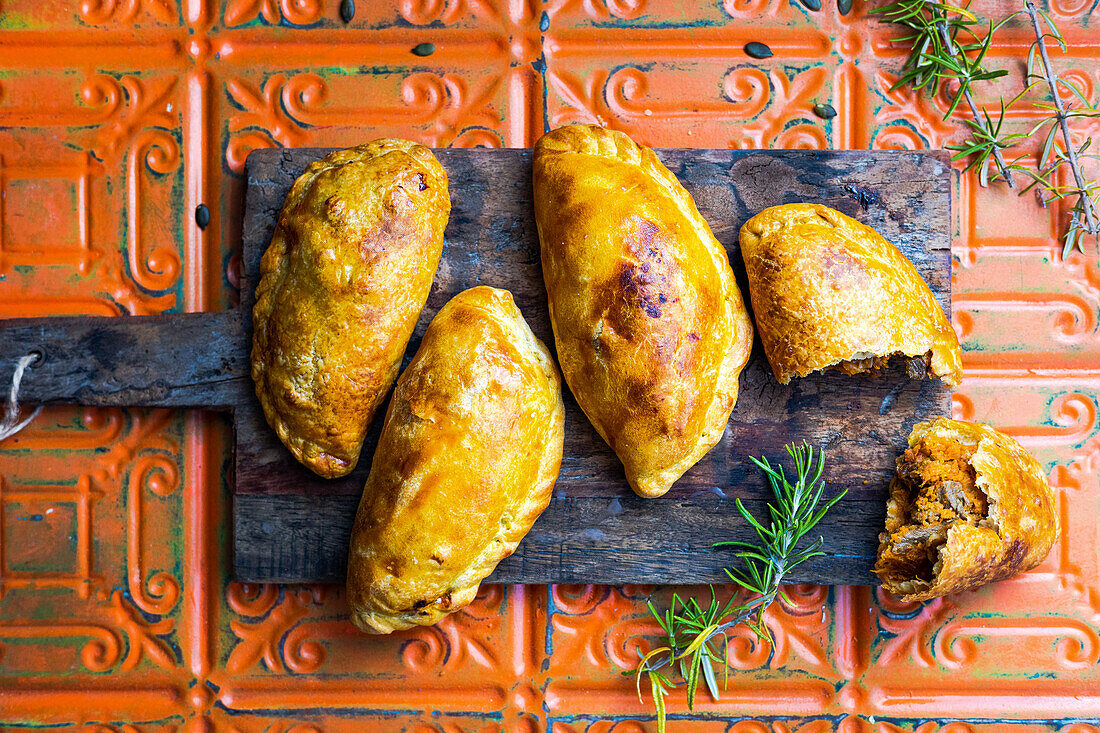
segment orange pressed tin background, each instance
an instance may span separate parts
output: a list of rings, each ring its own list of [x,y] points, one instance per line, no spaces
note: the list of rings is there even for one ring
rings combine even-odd
[[[0,0],[0,317],[78,314],[116,315],[223,309],[235,304],[245,157],[264,146],[349,146],[382,135],[407,136],[432,146],[531,146],[544,130],[574,121],[601,122],[654,147],[939,148],[965,139],[961,112],[945,123],[946,98],[890,88],[907,54],[861,0],[844,16],[831,0],[817,13],[789,0],[353,0],[288,0]],[[6,729],[286,731],[341,730],[627,732],[656,729],[650,700],[639,704],[629,671],[656,639],[644,602],[666,605],[673,589],[636,586],[484,587],[473,605],[436,626],[378,638],[354,631],[339,587],[245,586],[231,581],[227,476],[231,435],[224,417],[198,412],[50,408],[0,448],[0,723]],[[766,615],[775,643],[761,643],[742,630],[730,648],[730,686],[716,702],[704,691],[690,714],[681,688],[670,700],[670,730],[755,731],[1100,731],[1100,426],[1100,274],[1095,243],[1062,260],[1057,235],[1061,219],[998,185],[985,190],[964,174],[955,189],[954,307],[967,376],[953,404],[956,416],[988,422],[1021,440],[1044,463],[1059,498],[1064,534],[1044,564],[1013,581],[924,604],[903,604],[872,588],[798,586]],[[1100,92],[1100,13],[1094,0],[1048,0],[1042,3],[1065,33],[1070,53],[1053,52],[1052,62],[1096,100]],[[987,64],[1013,72],[1002,81],[974,87],[981,105],[1018,89],[1030,29],[1016,21],[999,32]],[[978,17],[999,19],[1020,6],[1001,0],[971,5]],[[1037,118],[1026,104],[1008,116],[1012,129],[1027,129]],[[766,42],[775,56],[758,62],[742,51],[748,41]],[[838,110],[829,121],[813,115],[818,102]],[[1076,126],[1081,137],[1100,134],[1095,122]],[[200,204],[210,211],[205,230],[195,220]]]

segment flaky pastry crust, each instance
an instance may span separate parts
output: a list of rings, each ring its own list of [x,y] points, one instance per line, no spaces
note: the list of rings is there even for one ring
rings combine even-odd
[[[961,355],[957,336],[935,297],[912,263],[892,244],[872,228],[824,205],[800,203],[769,207],[751,218],[740,230],[740,247],[746,266],[751,301],[758,331],[776,379],[785,385],[791,379],[834,366],[850,373],[877,368],[893,355],[925,360],[916,373],[938,377],[953,387],[961,380]]]
[[[1044,560],[1060,532],[1054,494],[1038,461],[1016,441],[986,425],[941,418],[915,426],[909,438],[910,449],[898,460],[898,474],[892,482],[885,530],[880,536],[879,556],[875,569],[885,589],[907,601],[919,601],[974,588],[1029,570]],[[940,535],[928,548],[928,557],[921,572],[915,577],[907,543],[922,533]],[[946,485],[949,497],[943,506],[928,506],[929,489],[936,489]],[[916,475],[923,477],[925,499],[914,496],[921,491]],[[915,523],[918,514],[924,516],[924,525]],[[969,500],[962,493],[976,489]]]
[[[267,420],[297,459],[323,478],[344,476],[355,467],[370,421],[396,376],[400,361],[428,295],[440,257],[450,206],[447,175],[428,148],[406,140],[383,139],[332,154],[311,164],[295,182],[284,204],[269,247],[263,257],[253,316],[252,377]]]
[[[541,137],[535,148],[533,170],[535,216],[540,237],[542,264],[559,362],[567,384],[588,418],[624,464],[627,480],[636,493],[644,497],[660,496],[721,439],[738,394],[738,377],[751,352],[752,328],[724,248],[718,243],[687,192],[651,150],[637,145],[627,135],[588,124],[557,129]]]
[[[387,633],[417,625],[429,625],[472,602],[481,581],[514,549],[549,502],[562,460],[564,424],[560,377],[546,346],[533,335],[507,291],[482,286],[459,293],[441,309],[429,325],[417,353],[397,382],[357,513],[350,545],[347,586],[352,622],[368,633]]]

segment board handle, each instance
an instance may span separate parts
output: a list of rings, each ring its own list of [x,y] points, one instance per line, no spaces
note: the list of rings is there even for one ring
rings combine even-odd
[[[231,409],[250,396],[252,388],[249,367],[249,346],[239,310],[217,312],[108,317],[72,316],[0,320],[0,381],[6,384],[18,359],[31,353],[40,357],[25,371],[18,394],[21,404],[72,404],[95,406]]]

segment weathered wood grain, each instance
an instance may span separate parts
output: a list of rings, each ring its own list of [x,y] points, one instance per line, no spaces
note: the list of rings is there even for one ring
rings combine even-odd
[[[637,500],[626,485],[621,466],[567,393],[565,458],[552,503],[513,556],[500,565],[493,579],[502,582],[720,582],[729,558],[708,548],[713,541],[749,537],[733,503],[738,496],[762,508],[767,489],[747,459],[749,455],[781,456],[785,442],[804,439],[828,449],[830,485],[850,492],[821,529],[829,555],[805,567],[796,579],[826,583],[870,583],[875,539],[882,525],[886,481],[913,422],[950,412],[950,392],[938,381],[908,380],[899,368],[878,376],[815,375],[783,387],[772,378],[758,343],[741,380],[741,396],[720,444],[682,479],[664,499]],[[737,246],[737,231],[748,218],[766,206],[797,201],[821,202],[876,227],[914,262],[947,310],[950,306],[950,170],[943,153],[875,152],[669,150],[657,152],[692,194],[729,256],[744,293],[744,270]],[[236,495],[234,508],[236,577],[241,581],[342,581],[347,538],[385,409],[379,412],[356,471],[344,480],[320,480],[296,463],[267,426],[253,398],[237,407]],[[553,349],[531,202],[530,150],[441,150],[436,152],[451,178],[452,211],[442,260],[431,295],[405,356],[410,359],[430,318],[453,294],[482,283],[509,289],[535,333]],[[248,159],[243,251],[242,316],[250,314],[259,259],[268,243],[284,197],[295,177],[326,150],[257,151]]]
[[[733,512],[731,496],[717,490],[692,496],[646,500],[632,495],[554,499],[514,554],[500,563],[487,582],[535,584],[548,583],[604,583],[608,584],[729,582],[723,570],[734,560],[731,552],[710,547],[716,540],[755,540],[746,522]],[[237,580],[261,579],[265,582],[343,582],[349,538],[359,498],[351,495],[239,494],[235,497],[234,530],[256,538],[254,547],[237,546],[237,566],[245,565],[249,574]],[[877,549],[877,535],[866,530],[882,524],[884,513],[878,503],[858,502],[829,514],[820,526],[830,553],[795,569],[791,581],[842,584],[869,584],[875,582],[866,561]],[[767,515],[763,501],[749,499],[745,505],[759,516]]]
[[[59,317],[0,320],[0,376],[5,395],[13,364],[19,357],[34,352],[41,357],[25,372],[20,388],[20,401],[29,404],[71,403],[94,406],[119,406],[190,407],[227,409],[241,403],[252,391],[244,326],[238,311],[226,312],[107,317]]]

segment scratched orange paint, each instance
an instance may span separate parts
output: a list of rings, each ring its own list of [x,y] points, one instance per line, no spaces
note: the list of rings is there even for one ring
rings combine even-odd
[[[210,310],[234,305],[244,159],[263,146],[343,146],[381,135],[404,135],[432,145],[530,146],[545,127],[580,121],[602,121],[656,147],[936,148],[964,139],[959,124],[940,120],[947,100],[889,89],[905,54],[889,42],[897,31],[867,17],[864,2],[842,17],[831,0],[816,14],[786,0],[390,0],[357,0],[353,22],[344,25],[336,0],[5,0],[0,18],[0,317]],[[352,630],[339,587],[239,586],[228,577],[227,426],[216,414],[52,407],[0,450],[0,726],[105,731],[532,731],[628,733],[655,727],[624,675],[655,641],[644,601],[666,603],[673,589],[646,587],[485,587],[472,607],[436,626],[375,639]],[[862,588],[797,587],[766,615],[774,645],[739,632],[731,647],[729,688],[717,702],[704,693],[690,716],[681,690],[670,702],[674,731],[1086,732],[1100,715],[1100,439],[1097,415],[1100,392],[1100,271],[1095,250],[1061,261],[1048,212],[964,175],[955,197],[955,325],[963,338],[967,377],[953,405],[957,416],[989,422],[1016,436],[1042,460],[1059,495],[1065,536],[1039,569],[994,587],[917,606]],[[1049,0],[1073,52],[1052,58],[1095,98],[1100,87],[1096,12],[1086,0]],[[988,62],[1013,72],[1010,82],[978,91],[985,104],[1017,87],[1028,30],[1018,23],[1005,29]],[[776,56],[755,62],[740,50],[747,41],[766,41]],[[999,18],[1017,5],[983,0],[973,6],[980,16]],[[811,112],[817,102],[833,104],[839,115],[825,122]],[[200,203],[212,212],[205,232],[194,221]],[[1025,129],[1035,117],[1024,108],[1009,124]],[[421,42],[436,46],[427,58],[410,53]]]

